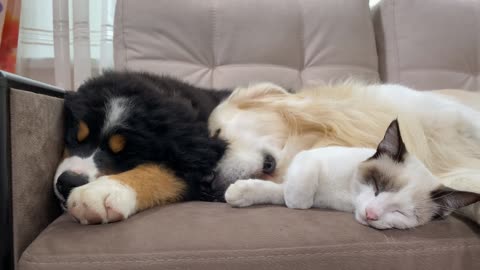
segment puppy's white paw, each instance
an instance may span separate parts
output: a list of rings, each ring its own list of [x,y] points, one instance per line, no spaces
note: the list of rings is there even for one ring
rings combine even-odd
[[[254,198],[255,186],[252,180],[238,180],[229,186],[225,193],[225,199],[227,203],[234,207],[246,207],[254,204],[253,196]]]
[[[136,194],[133,189],[107,176],[103,176],[97,180],[76,188],[72,190],[67,202],[68,212],[82,224],[93,224],[114,222],[122,220],[127,218],[131,215],[135,213],[136,205]]]

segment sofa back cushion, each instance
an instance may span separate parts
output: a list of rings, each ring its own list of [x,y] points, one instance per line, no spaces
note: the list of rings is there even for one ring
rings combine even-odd
[[[447,88],[462,89],[478,91],[480,87],[480,1],[426,0],[383,0],[374,11],[374,18],[379,58],[379,65],[382,81],[403,84],[419,89],[440,89]]]
[[[230,87],[258,81],[273,81],[283,86],[296,88],[309,84],[344,79],[350,76],[371,81],[378,80],[377,56],[368,0],[324,0],[320,1],[304,0],[295,1],[287,0],[232,0],[228,1],[214,0],[197,1],[191,0],[117,0],[114,42],[116,69],[145,70],[161,74],[171,74],[201,86],[212,87]]]

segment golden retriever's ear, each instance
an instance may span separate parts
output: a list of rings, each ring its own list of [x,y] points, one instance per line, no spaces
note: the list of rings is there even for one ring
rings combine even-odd
[[[245,88],[242,87],[235,89],[230,98],[231,101],[237,101],[242,100],[255,99],[268,96],[277,95],[275,96],[281,95],[285,95],[289,94],[287,90],[282,87],[272,83],[259,83],[257,84],[253,84]]]

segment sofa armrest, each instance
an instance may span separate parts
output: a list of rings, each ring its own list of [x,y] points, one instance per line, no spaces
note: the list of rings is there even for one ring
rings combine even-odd
[[[53,194],[53,190],[51,185],[54,173],[63,149],[63,100],[64,90],[39,82],[8,73],[0,71],[0,259],[0,269],[8,270],[13,269],[22,252],[47,225],[61,213]]]

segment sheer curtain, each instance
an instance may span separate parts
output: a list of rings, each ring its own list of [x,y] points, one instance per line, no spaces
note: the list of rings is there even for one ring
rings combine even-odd
[[[113,67],[113,23],[116,0],[22,0],[22,4],[19,41],[17,53],[17,73],[35,79],[50,83],[66,89],[75,89],[88,77],[100,73],[103,69]]]

